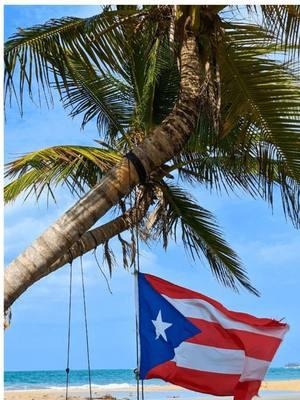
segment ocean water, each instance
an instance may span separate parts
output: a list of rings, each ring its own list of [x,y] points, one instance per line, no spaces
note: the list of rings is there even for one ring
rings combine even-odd
[[[57,388],[65,386],[66,378],[66,374],[64,370],[59,371],[8,371],[4,373],[4,384],[6,390],[28,389]],[[126,390],[129,386],[136,384],[134,371],[127,369],[103,369],[91,371],[92,384],[96,387],[111,390],[118,389],[122,389]],[[270,368],[266,376],[265,380],[285,380],[300,379],[300,369],[284,368]],[[88,383],[88,372],[85,370],[70,370],[70,386],[77,387],[85,387]],[[153,379],[144,382],[145,385],[166,385],[167,383],[157,379]]]

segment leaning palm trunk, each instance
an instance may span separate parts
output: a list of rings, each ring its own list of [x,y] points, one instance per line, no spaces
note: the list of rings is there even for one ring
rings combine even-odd
[[[76,242],[68,249],[67,253],[58,259],[49,267],[48,267],[43,271],[39,270],[39,275],[33,277],[25,283],[29,287],[34,283],[43,277],[71,262],[75,259],[94,249],[98,246],[104,243],[135,225],[139,223],[145,216],[149,208],[151,201],[151,195],[147,192],[140,202],[135,206],[129,209],[120,216],[105,224],[94,229],[88,231]],[[25,285],[23,285],[24,291],[26,290]]]
[[[87,194],[52,225],[19,256],[9,265],[5,272],[4,308],[8,308],[28,286],[31,276],[36,276],[50,266],[59,258],[102,216],[125,195],[129,193],[140,180],[134,165],[125,157],[121,162],[117,165]],[[181,80],[179,96],[173,110],[169,115],[142,144],[134,148],[133,152],[143,165],[146,175],[167,161],[181,150],[196,125],[201,95],[201,68],[197,42],[194,33],[188,32],[183,42],[180,55],[181,67]]]

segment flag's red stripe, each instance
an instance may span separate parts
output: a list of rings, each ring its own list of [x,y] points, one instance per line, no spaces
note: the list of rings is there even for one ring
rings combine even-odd
[[[284,327],[287,325],[278,321],[266,318],[258,318],[254,316],[244,313],[239,312],[231,311],[226,308],[221,304],[213,299],[199,293],[179,286],[171,283],[155,276],[149,274],[145,274],[145,277],[155,290],[162,294],[175,299],[201,299],[209,303],[231,319],[255,326],[272,327]]]
[[[239,382],[237,386],[234,391],[234,400],[252,400],[252,398],[258,394],[261,383],[261,381],[255,381],[243,382]]]
[[[188,342],[221,348],[228,349],[237,350],[244,349],[242,344],[238,339],[233,336],[217,323],[207,321],[193,318],[188,318],[191,322],[201,330],[201,332],[195,336],[191,338],[186,340]]]
[[[244,350],[246,355],[246,356],[267,361],[271,361],[277,349],[280,344],[281,340],[277,338],[234,329],[225,329],[218,324],[219,323],[209,322],[204,320],[192,318],[188,318],[194,325],[201,329],[201,333],[191,338],[186,340],[188,342],[227,349],[238,350]]]
[[[200,371],[179,367],[173,361],[169,361],[155,367],[148,372],[146,379],[156,378],[160,378],[166,381],[185,388],[196,391],[216,395],[233,395],[234,389],[237,385],[239,381],[240,375],[227,374],[213,373],[204,371]]]
[[[246,356],[263,360],[268,361],[272,361],[273,358],[281,342],[281,339],[269,336],[262,335],[245,331],[231,329],[233,330],[227,330],[240,339],[243,344]]]

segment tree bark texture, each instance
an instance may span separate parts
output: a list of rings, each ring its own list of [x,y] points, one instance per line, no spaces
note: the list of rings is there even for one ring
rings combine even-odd
[[[6,268],[4,279],[4,304],[5,310],[28,288],[32,280],[66,253],[70,247],[114,205],[125,195],[129,193],[135,185],[139,183],[139,177],[134,165],[125,157],[90,191],[54,223]],[[147,137],[144,142],[133,149],[133,153],[138,157],[145,169],[147,176],[158,167],[180,152],[196,125],[202,88],[201,67],[197,41],[194,33],[188,32],[183,42],[180,55],[181,67],[181,79],[179,96],[173,110],[160,126],[155,129],[152,134]]]
[[[150,194],[146,194],[145,196],[137,206],[129,209],[122,215],[107,223],[94,229],[87,231],[77,242],[76,241],[66,253],[43,271],[38,271],[41,273],[35,277],[34,281],[31,281],[28,287],[38,280],[56,270],[71,262],[75,259],[94,249],[119,234],[127,230],[141,221],[146,214],[149,208],[151,202],[151,198]]]

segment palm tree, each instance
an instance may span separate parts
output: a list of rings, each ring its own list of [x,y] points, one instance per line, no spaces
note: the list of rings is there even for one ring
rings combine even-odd
[[[262,196],[272,204],[273,185],[280,185],[284,209],[295,225],[299,227],[299,179],[300,175],[299,148],[299,86],[294,62],[298,41],[299,9],[294,6],[265,6],[261,8],[263,20],[261,25],[235,23],[232,10],[226,20],[226,6],[159,6],[138,8],[132,7],[105,8],[101,14],[89,19],[66,18],[18,32],[6,45],[5,56],[6,93],[17,96],[21,110],[25,86],[30,95],[34,96],[33,76],[37,81],[47,101],[51,100],[51,88],[57,89],[65,106],[71,109],[71,116],[83,114],[83,125],[96,118],[99,130],[105,139],[105,145],[97,148],[87,148],[72,146],[55,147],[26,155],[8,166],[8,177],[18,177],[6,187],[5,195],[8,202],[27,189],[39,193],[57,183],[64,183],[72,189],[87,192],[81,199],[8,267],[5,273],[5,308],[9,307],[15,299],[35,281],[81,253],[121,232],[142,219],[150,207],[151,213],[144,234],[163,238],[165,246],[169,237],[180,227],[184,244],[195,255],[205,254],[213,271],[222,282],[235,288],[238,282],[254,293],[237,256],[224,241],[211,214],[196,203],[179,187],[168,181],[175,172],[180,180],[194,182],[213,188],[232,190],[238,187],[255,196]],[[128,196],[136,185],[134,204],[118,218],[99,228],[87,231],[105,212]],[[280,63],[275,54],[285,53],[289,58]],[[14,81],[19,80],[18,93]]]

